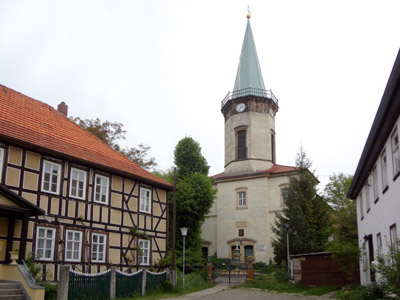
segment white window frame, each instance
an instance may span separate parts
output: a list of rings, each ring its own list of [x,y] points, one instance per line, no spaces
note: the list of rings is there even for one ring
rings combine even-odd
[[[373,169],[372,173],[373,185],[372,183],[373,189],[374,202],[378,200],[379,193],[378,192],[378,178],[377,169],[376,165]]]
[[[94,201],[95,202],[97,203],[108,204],[109,192],[109,178],[105,176],[97,174],[95,176]],[[98,183],[98,178],[100,181],[100,183]],[[102,200],[102,199],[104,195],[104,200]]]
[[[362,245],[362,257],[363,267],[363,271],[366,272],[368,267],[368,258],[367,254],[368,256],[367,249],[367,244],[365,241]]]
[[[397,228],[396,224],[394,224],[390,226],[390,243],[391,247],[393,247],[397,248],[398,237],[397,232]]]
[[[369,181],[368,179],[365,185],[365,193],[366,199],[365,197],[366,207],[367,214],[370,210],[370,200],[369,185]]]
[[[62,168],[61,164],[55,163],[50,161],[44,160],[43,164],[42,177],[42,182],[41,189],[42,191],[54,194],[59,194],[60,188],[60,181],[62,172]],[[56,179],[56,191],[53,191],[52,188],[53,178],[55,177]],[[48,189],[44,188],[46,183],[48,183],[49,184]],[[48,165],[50,167],[50,171],[49,173],[46,169]],[[49,177],[49,179],[50,180],[46,181],[46,177],[47,173]],[[56,167],[58,168],[56,173],[54,173]]]
[[[79,262],[81,261],[82,243],[82,231],[75,230],[71,230],[67,229],[65,233],[65,261],[74,262]],[[70,239],[68,236],[69,232],[73,234],[73,239]],[[73,254],[77,252],[78,256],[79,257],[75,258],[74,259]],[[79,238],[80,239],[76,239],[76,234],[78,234]],[[71,249],[68,249],[70,244],[72,245]],[[75,245],[78,245],[78,249],[75,249]],[[69,255],[71,254],[72,256]]]
[[[140,188],[140,196],[139,211],[142,212],[147,213],[151,213],[152,192],[152,190],[147,188],[141,187]]]
[[[377,235],[377,252],[378,256],[382,254],[382,237],[380,231]]]
[[[3,171],[4,159],[4,152],[5,154],[4,148],[0,148],[0,183],[1,183]]]
[[[86,179],[87,173],[86,171],[75,168],[71,168],[70,179],[70,188],[69,193],[70,197],[71,197],[84,200],[86,195]],[[82,191],[82,196],[79,196],[79,191]],[[82,176],[83,174],[83,179],[79,178],[81,174]],[[82,188],[79,187],[80,184],[82,184]],[[75,195],[73,192],[75,189]],[[78,176],[76,177],[74,179],[74,176]]]
[[[391,136],[392,153],[393,167],[393,176],[396,176],[400,171],[400,158],[399,143],[399,139],[397,130],[397,126]]]
[[[387,188],[388,184],[387,167],[387,161],[386,150],[384,149],[382,154],[381,157],[381,163],[382,181],[382,189],[384,190]]]
[[[92,234],[91,254],[91,261],[94,262],[105,262],[106,256],[107,234],[93,233]],[[102,255],[102,259],[98,259],[100,255]],[[101,238],[103,238],[103,241],[100,241]],[[95,241],[96,236],[97,237],[97,241]]]
[[[247,195],[246,191],[240,191],[237,193],[238,201],[238,207],[241,208],[246,208],[247,206]]]
[[[43,261],[53,261],[54,259],[54,252],[55,244],[56,230],[55,228],[38,226],[36,230],[36,234],[35,255],[35,259]],[[39,233],[42,229],[44,232],[44,236],[42,237],[39,236]],[[39,248],[40,239],[41,240],[43,240],[43,247]],[[51,232],[51,238],[47,237],[47,232]],[[50,247],[46,247],[47,243],[47,241],[50,241]],[[43,255],[39,255],[39,249],[43,251]],[[50,255],[45,255],[47,250],[48,252],[50,249]]]
[[[281,191],[282,203],[285,204],[286,204],[285,194],[287,197],[289,193],[289,188],[290,187],[286,186],[282,188]]]
[[[138,258],[139,265],[149,265],[150,263],[150,241],[148,240],[139,239],[138,241],[138,245],[140,249],[141,253],[141,256],[139,253]]]

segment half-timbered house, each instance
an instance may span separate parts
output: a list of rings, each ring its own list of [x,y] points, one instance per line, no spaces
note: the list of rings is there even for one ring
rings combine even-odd
[[[57,110],[42,102],[33,99],[0,84],[0,263],[10,263],[10,250],[19,250],[19,262],[33,252],[36,262],[42,266],[45,279],[49,281],[58,281],[59,265],[68,264],[78,270],[86,272],[99,272],[112,265],[124,271],[152,265],[167,254],[167,192],[172,189],[170,184],[148,172],[135,163],[131,161],[67,118],[67,106],[62,102]]]

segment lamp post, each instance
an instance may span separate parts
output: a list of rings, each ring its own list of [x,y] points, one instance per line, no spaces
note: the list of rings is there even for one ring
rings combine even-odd
[[[183,287],[185,284],[185,236],[186,238],[188,228],[184,227],[183,227],[181,228],[180,228],[182,236],[183,236],[183,277],[182,281],[183,283]]]
[[[288,235],[289,231],[289,224],[285,223],[287,224],[284,224],[284,230],[286,231],[287,245],[287,269],[288,275],[290,278],[290,268],[289,264],[290,260],[289,249],[289,239]]]

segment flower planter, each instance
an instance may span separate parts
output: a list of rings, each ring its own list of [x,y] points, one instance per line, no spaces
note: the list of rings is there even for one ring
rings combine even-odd
[[[19,257],[19,251],[17,250],[12,250],[14,251],[9,251],[10,257],[10,258],[12,261],[10,264],[16,265],[17,263],[17,261]]]

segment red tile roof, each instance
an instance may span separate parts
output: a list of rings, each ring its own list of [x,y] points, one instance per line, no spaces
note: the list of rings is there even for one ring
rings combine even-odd
[[[96,166],[98,169],[116,173],[170,190],[171,186],[169,183],[155,176],[110,147],[93,135],[80,127],[66,117],[50,106],[44,103],[31,98],[4,86],[0,84],[0,137],[10,139],[24,144],[28,144],[43,151],[69,157],[70,159]]]
[[[248,174],[243,174],[239,175],[229,176],[224,173],[217,174],[213,176],[212,177],[217,180],[231,179],[235,178],[251,176],[275,175],[282,173],[292,172],[296,172],[298,169],[297,167],[274,164],[272,167],[264,171]]]

